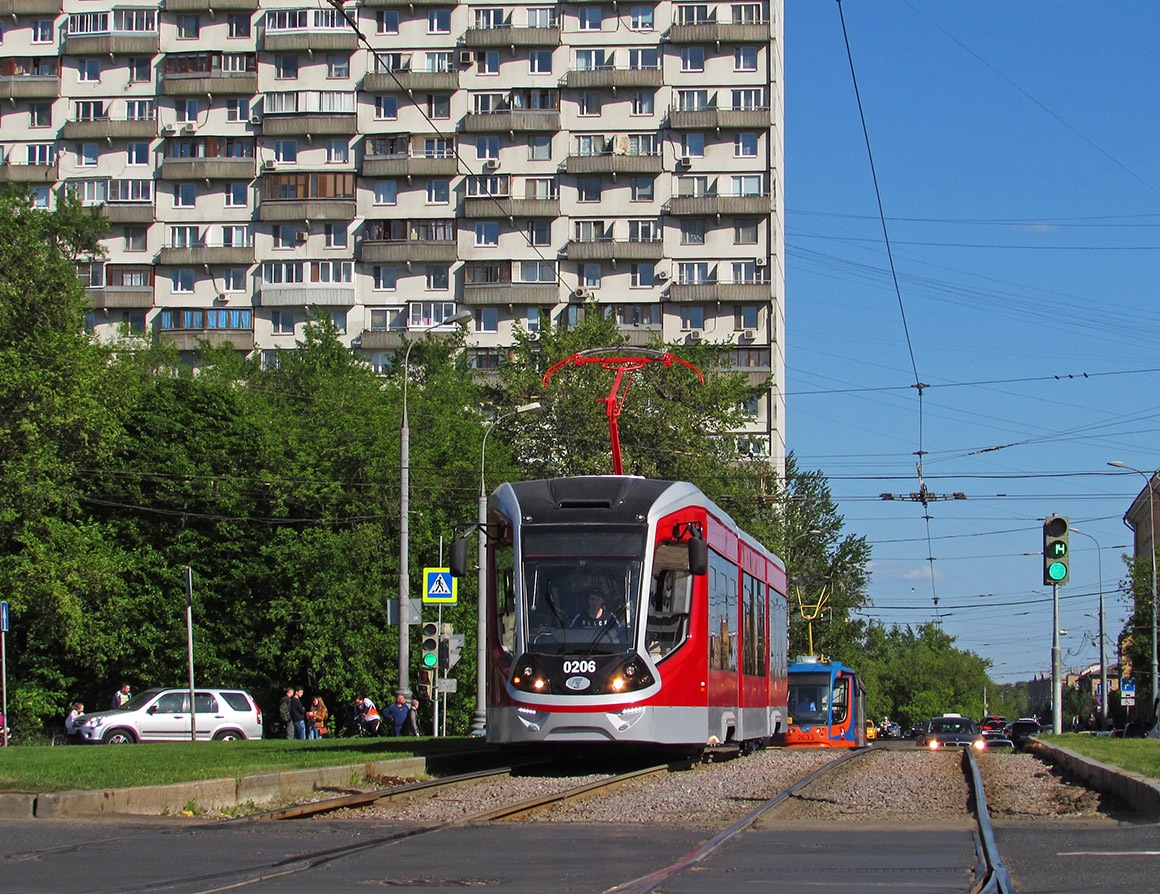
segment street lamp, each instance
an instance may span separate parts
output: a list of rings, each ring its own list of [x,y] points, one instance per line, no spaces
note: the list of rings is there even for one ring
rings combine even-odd
[[[1157,654],[1157,578],[1154,509],[1155,495],[1153,490],[1152,481],[1156,473],[1147,473],[1118,461],[1109,461],[1108,465],[1136,472],[1144,477],[1147,483],[1149,511],[1149,541],[1151,549],[1151,661],[1152,695],[1154,703],[1160,689],[1160,667]]]
[[[486,616],[486,596],[487,540],[486,534],[487,514],[487,496],[485,478],[485,463],[487,439],[493,429],[502,421],[512,416],[542,409],[538,401],[519,406],[510,412],[496,417],[487,426],[481,443],[480,486],[478,508],[478,566],[476,707],[472,720],[471,735],[482,735],[486,729],[486,645],[487,639]]]
[[[1097,548],[1097,571],[1099,578],[1099,612],[1098,617],[1099,641],[1100,683],[1101,688],[1100,711],[1100,730],[1107,730],[1107,723],[1108,687],[1105,648],[1105,622],[1104,599],[1102,580],[1102,563],[1101,548],[1099,543],[1094,536],[1071,526],[1070,531],[1091,539]]]
[[[410,699],[409,676],[409,625],[411,618],[409,595],[409,441],[408,406],[409,355],[411,350],[417,342],[418,338],[409,343],[404,356],[403,373],[403,396],[401,438],[400,536],[400,550],[398,604],[399,647],[398,666],[399,673],[398,692]],[[473,313],[468,310],[461,310],[453,315],[420,330],[417,334],[421,336],[438,327],[452,325],[473,319]]]

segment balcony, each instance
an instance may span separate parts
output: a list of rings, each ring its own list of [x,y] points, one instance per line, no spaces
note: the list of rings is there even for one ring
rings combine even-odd
[[[159,35],[155,32],[109,32],[111,33],[66,35],[64,41],[64,53],[88,56],[124,54],[151,56],[159,52]]]
[[[367,263],[400,263],[409,261],[426,262],[454,262],[457,258],[457,246],[454,240],[394,240],[390,241],[365,241],[361,244],[360,261]]]
[[[262,49],[269,52],[343,51],[351,51],[358,48],[358,35],[343,21],[341,27],[335,28],[305,29],[294,29],[274,31],[266,31],[262,40]]]
[[[308,113],[271,114],[267,112],[263,117],[261,125],[263,136],[302,135],[309,137],[316,135],[343,135],[350,136],[358,133],[357,114],[352,112],[312,112]]]
[[[358,346],[365,350],[391,350],[403,347],[406,329],[364,329],[360,335]]]
[[[560,130],[560,115],[558,109],[535,109],[533,110],[509,110],[487,113],[469,113],[465,115],[460,129],[465,132],[481,133],[498,132],[554,132]]]
[[[739,24],[731,23],[702,22],[690,24],[672,24],[669,33],[669,41],[674,44],[760,43],[768,43],[771,38],[770,22],[759,22]]]
[[[459,83],[459,73],[455,71],[427,72],[405,69],[400,71],[367,73],[363,78],[362,89],[369,93],[390,93],[411,90],[446,92],[458,89]]]
[[[369,8],[391,8],[410,7],[449,6],[449,0],[363,0],[362,6]]]
[[[706,302],[727,301],[750,302],[768,302],[772,297],[771,283],[767,282],[741,283],[712,282],[695,284],[685,283],[674,283],[669,290],[669,300],[676,302]]]
[[[14,16],[36,14],[59,14],[62,10],[62,0],[0,0],[0,16]]]
[[[767,128],[772,124],[771,110],[767,107],[747,109],[726,109],[714,108],[690,110],[672,109],[669,115],[669,127],[676,129],[687,129],[692,130],[726,128]]]
[[[256,10],[259,6],[259,0],[166,0],[164,8],[167,12],[195,12],[217,10]]]
[[[86,301],[95,309],[120,309],[149,308],[153,305],[154,289],[152,285],[146,286],[107,286],[103,288],[88,288],[85,292]]]
[[[127,203],[105,204],[102,208],[105,217],[112,223],[152,223],[155,218],[155,209],[153,203]]]
[[[185,247],[163,247],[160,252],[158,262],[162,264],[182,266],[207,265],[251,266],[255,261],[255,252],[253,247],[217,246],[202,246]]]
[[[158,136],[157,123],[155,119],[116,119],[108,117],[67,121],[61,131],[61,136],[66,139],[152,139]]]
[[[355,290],[353,285],[326,287],[310,285],[278,286],[263,285],[255,303],[263,307],[341,306],[352,306],[355,302]]]
[[[432,157],[421,155],[414,156],[403,153],[386,155],[365,155],[361,172],[364,176],[376,177],[419,176],[423,177],[440,176],[455,176],[458,172],[458,158],[454,155]]]
[[[646,241],[630,241],[607,239],[598,240],[571,240],[566,244],[565,251],[568,260],[660,260],[664,255],[662,240]]]
[[[584,70],[569,70],[565,76],[565,86],[569,88],[583,89],[602,88],[614,88],[659,87],[663,85],[663,74],[661,68],[623,68],[607,67]]]
[[[20,75],[8,77],[0,77],[0,99],[33,99],[56,98],[60,96],[60,83],[57,75],[40,76],[34,75]]]
[[[659,174],[663,171],[661,154],[634,154],[607,152],[595,155],[569,155],[565,162],[565,169],[568,174],[647,173]]]
[[[557,303],[559,292],[557,284],[498,282],[494,283],[464,283],[462,303],[466,305],[551,305]]]
[[[35,164],[31,165],[23,164],[13,164],[4,161],[0,166],[0,182],[29,183],[52,183],[58,179],[58,168],[56,164],[46,165]]]
[[[469,197],[464,200],[462,217],[473,219],[486,219],[500,217],[557,217],[560,213],[559,198],[542,199],[514,198],[506,196]]]
[[[766,215],[773,211],[773,200],[770,194],[739,196],[675,196],[669,200],[668,212],[675,216],[696,216],[730,214],[737,215]]]
[[[561,29],[558,24],[551,27],[513,27],[509,26],[496,28],[468,28],[464,34],[464,45],[468,48],[474,49],[503,47],[556,46],[560,44]]]
[[[253,157],[241,158],[216,157],[210,158],[176,158],[164,157],[161,166],[161,179],[166,180],[250,180],[255,177],[257,169],[256,161]]]
[[[351,221],[356,215],[356,203],[354,199],[335,198],[293,199],[284,200],[267,198],[262,200],[259,209],[259,220],[278,222],[300,222],[306,220],[333,221]]]
[[[204,329],[200,330],[159,330],[162,337],[180,351],[196,351],[205,343],[214,348],[221,347],[228,344],[237,350],[248,352],[255,349],[255,340],[252,330],[232,329]]]
[[[169,96],[254,94],[258,92],[258,81],[256,72],[229,72],[215,71],[211,73],[200,72],[182,73],[167,73],[162,76],[162,93]]]

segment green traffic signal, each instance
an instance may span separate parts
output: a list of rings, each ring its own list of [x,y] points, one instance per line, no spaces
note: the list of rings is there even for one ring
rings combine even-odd
[[[430,668],[435,667],[438,662],[438,658],[437,654],[429,652],[425,652],[422,657],[423,666]]]
[[[1069,519],[1065,516],[1050,516],[1044,520],[1043,531],[1043,584],[1056,585],[1066,583],[1069,578]]]
[[[1068,576],[1068,568],[1063,562],[1051,562],[1047,567],[1047,576],[1053,582],[1061,582]]]

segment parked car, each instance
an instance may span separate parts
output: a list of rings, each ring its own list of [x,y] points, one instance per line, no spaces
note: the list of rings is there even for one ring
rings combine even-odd
[[[876,740],[878,736],[878,731],[876,726],[871,722],[867,722],[865,729],[866,740],[871,741]]]
[[[86,714],[77,720],[78,740],[82,743],[128,744],[137,742],[191,739],[191,719],[188,689],[151,689],[135,697],[123,708]],[[215,740],[262,739],[262,714],[251,696],[242,690],[211,689],[196,689],[195,694],[197,740]]]
[[[1002,748],[1014,748],[1014,742],[1008,738],[1004,729],[993,729],[989,730],[982,730],[981,734],[986,744],[987,749]]]
[[[930,719],[926,729],[916,740],[917,745],[934,750],[938,750],[946,747],[973,748],[981,751],[987,746],[977,726],[973,721],[958,714],[947,714]]]
[[[992,715],[983,718],[979,726],[983,732],[994,731],[1002,731],[1006,726],[1008,722],[1004,716]]]

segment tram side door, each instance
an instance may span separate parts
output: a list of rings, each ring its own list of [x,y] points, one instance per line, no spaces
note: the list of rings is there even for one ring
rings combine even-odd
[[[836,674],[833,678],[832,689],[829,737],[832,741],[841,741],[847,738],[849,728],[851,696],[850,688],[851,682],[850,678],[845,676]]]

